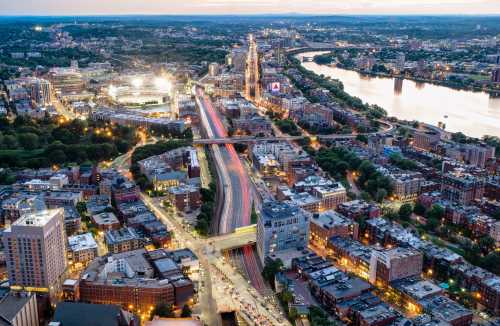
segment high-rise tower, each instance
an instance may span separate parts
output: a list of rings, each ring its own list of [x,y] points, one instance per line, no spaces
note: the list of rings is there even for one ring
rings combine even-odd
[[[247,99],[260,99],[260,88],[259,57],[257,49],[257,44],[255,38],[253,34],[249,34],[249,48],[247,56],[246,64],[245,81],[245,95]]]
[[[11,287],[22,288],[28,289],[32,291],[50,292],[57,287],[65,270],[67,265],[66,254],[66,238],[64,228],[64,210],[60,208],[56,209],[46,210],[25,215],[14,222],[10,227],[6,229],[3,236],[9,280]]]

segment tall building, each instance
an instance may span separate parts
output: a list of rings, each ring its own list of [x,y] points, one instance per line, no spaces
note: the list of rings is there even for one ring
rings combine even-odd
[[[260,84],[259,61],[259,57],[257,47],[257,43],[253,34],[249,34],[249,48],[246,61],[245,84],[245,96],[249,99],[260,99]]]
[[[15,289],[22,288],[30,291],[49,292],[56,290],[61,277],[65,271],[67,265],[66,254],[66,238],[64,228],[64,209],[58,208],[28,214],[20,218],[5,230],[3,238],[8,274],[11,287]]]
[[[208,72],[210,77],[214,77],[220,74],[220,67],[218,63],[214,62],[215,63],[210,63],[208,67]]]
[[[257,224],[257,250],[260,258],[263,263],[267,257],[288,249],[305,249],[308,243],[309,235],[310,214],[296,206],[281,202],[268,202],[263,205],[260,217]]]
[[[44,79],[36,79],[36,81],[31,84],[31,97],[32,101],[41,106],[46,106],[52,104],[52,89],[51,85],[49,81]]]

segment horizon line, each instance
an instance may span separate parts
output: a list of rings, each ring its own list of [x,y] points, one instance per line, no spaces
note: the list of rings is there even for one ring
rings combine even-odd
[[[24,13],[18,14],[0,13],[0,17],[74,17],[130,17],[139,16],[162,17],[173,17],[177,16],[188,17],[200,17],[223,16],[231,17],[246,16],[252,17],[267,16],[290,17],[295,17],[299,16],[308,17],[353,17],[376,16],[380,17],[401,16],[428,17],[453,16],[464,16],[495,17],[500,17],[500,12],[496,13],[441,13],[437,14],[421,13],[343,13],[332,14],[310,13],[295,13],[291,12],[291,13],[219,13],[209,13],[205,14],[199,13],[190,14],[184,13],[157,14],[153,13],[125,13],[121,14],[101,13],[54,14],[42,14]]]

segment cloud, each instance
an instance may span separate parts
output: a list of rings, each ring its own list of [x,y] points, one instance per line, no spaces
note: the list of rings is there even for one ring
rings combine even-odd
[[[494,0],[180,0],[63,0],[0,0],[0,14],[37,14],[41,15],[56,14],[236,14],[283,13],[295,12],[313,14],[370,14],[374,13],[405,14],[431,13],[438,14],[500,14],[500,0]]]

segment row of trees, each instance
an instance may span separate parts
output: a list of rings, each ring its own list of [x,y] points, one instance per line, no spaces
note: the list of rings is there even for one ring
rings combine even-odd
[[[213,182],[211,182],[208,189],[202,188],[201,190],[202,204],[199,215],[197,217],[197,223],[195,228],[200,235],[206,236],[209,234],[214,212],[216,196],[217,189],[216,188],[216,184]]]
[[[394,165],[403,170],[415,170],[417,167],[417,163],[416,165],[415,161],[404,158],[401,154],[397,153],[393,153],[390,157],[390,163]]]
[[[152,311],[150,316],[150,320],[151,320],[156,316],[163,318],[174,318],[176,317],[175,313],[174,308],[171,304],[164,303],[160,303],[156,305]],[[189,305],[185,304],[182,309],[181,312],[180,317],[182,318],[186,318],[191,317],[192,313],[192,311]]]
[[[381,174],[369,160],[362,160],[354,153],[344,148],[333,147],[328,149],[321,149],[315,154],[315,159],[319,166],[333,177],[337,179],[344,179],[348,170],[357,171],[359,175],[357,183],[366,193],[367,195],[381,203],[387,196],[391,194],[393,190],[393,186],[391,181],[388,177]]]
[[[288,119],[280,120],[277,119],[273,121],[279,129],[284,133],[288,134],[292,136],[300,136],[301,134],[300,130],[292,119]]]

